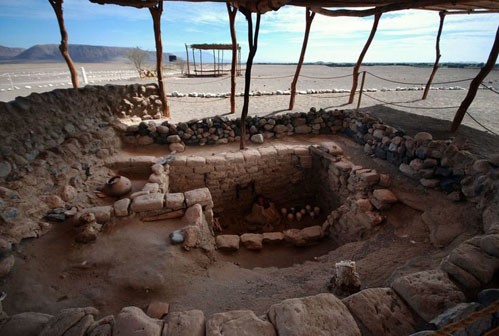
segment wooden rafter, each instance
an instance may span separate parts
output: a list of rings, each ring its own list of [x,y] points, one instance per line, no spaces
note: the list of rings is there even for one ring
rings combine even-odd
[[[70,72],[73,88],[78,88],[78,74],[76,68],[68,50],[68,34],[64,23],[63,10],[62,6],[63,4],[63,0],[49,0],[49,2],[53,8],[57,18],[61,36],[61,42],[59,48],[62,55],[66,62]]]
[[[413,0],[409,1],[394,2],[389,4],[374,7],[367,9],[360,10],[342,9],[331,10],[326,8],[313,6],[312,9],[315,12],[323,15],[335,17],[339,16],[364,17],[384,13],[408,9],[424,9],[429,6],[436,6],[442,4],[449,4],[449,0]],[[456,0],[452,2],[454,8],[459,2],[463,2],[465,1]]]

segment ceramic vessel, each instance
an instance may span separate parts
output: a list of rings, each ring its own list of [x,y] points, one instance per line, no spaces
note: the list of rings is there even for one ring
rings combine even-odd
[[[127,194],[131,191],[132,187],[131,181],[127,178],[123,176],[114,176],[109,179],[103,189],[102,192],[109,196],[120,197]]]

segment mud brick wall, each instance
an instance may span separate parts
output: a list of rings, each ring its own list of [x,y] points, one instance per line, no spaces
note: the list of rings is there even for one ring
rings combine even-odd
[[[173,192],[204,187],[209,187],[215,205],[213,211],[245,212],[250,209],[255,196],[260,194],[270,198],[278,204],[293,202],[313,194],[314,187],[308,179],[312,166],[311,155],[307,146],[294,146],[277,145],[248,150],[232,153],[224,153],[208,157],[194,156],[177,156],[175,160],[170,167],[170,191]]]

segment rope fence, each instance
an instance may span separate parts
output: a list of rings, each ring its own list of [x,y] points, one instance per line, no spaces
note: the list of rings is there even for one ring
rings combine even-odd
[[[366,73],[372,76],[381,80],[398,84],[415,85],[419,86],[423,85],[426,86],[426,83],[421,83],[407,82],[397,81],[382,77],[367,71],[366,72]],[[466,79],[454,80],[450,81],[440,82],[431,83],[436,85],[445,84],[449,84],[461,82],[470,81],[474,79],[472,78],[468,78]]]

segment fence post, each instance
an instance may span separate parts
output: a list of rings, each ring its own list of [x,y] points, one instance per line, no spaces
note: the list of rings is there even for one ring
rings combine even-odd
[[[362,74],[362,78],[361,85],[359,93],[358,103],[357,104],[356,113],[358,113],[360,107],[362,96],[363,89],[365,81],[366,71],[363,71]]]
[[[88,85],[88,81],[85,69],[83,68],[85,67],[81,67],[81,71],[84,84],[87,85]]]

